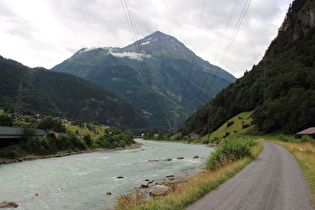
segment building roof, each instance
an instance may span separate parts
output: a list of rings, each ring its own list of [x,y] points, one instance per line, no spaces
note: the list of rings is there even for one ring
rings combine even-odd
[[[199,138],[202,136],[194,132],[190,134],[187,135],[191,138]]]
[[[309,128],[304,130],[296,134],[301,135],[310,135],[315,134],[315,127],[311,127]]]
[[[0,135],[23,135],[24,133],[24,128],[20,128],[10,127],[0,126]]]

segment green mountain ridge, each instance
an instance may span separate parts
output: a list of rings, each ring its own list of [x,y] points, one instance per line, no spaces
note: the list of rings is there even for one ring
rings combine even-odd
[[[102,87],[113,91],[128,101],[140,110],[152,126],[177,129],[179,125],[182,126],[187,117],[217,94],[221,90],[230,84],[235,81],[235,77],[222,69],[213,65],[197,56],[183,44],[173,37],[160,32],[156,32],[134,43],[123,48],[102,48],[90,49],[84,48],[75,53],[74,55],[60,64],[51,69],[55,71],[69,73],[83,78]],[[208,87],[210,80],[213,83]]]
[[[203,135],[214,131],[232,117],[242,112],[246,112],[254,110],[253,115],[253,122],[259,130],[265,132],[282,131],[283,133],[292,134],[303,129],[314,126],[315,112],[315,29],[315,2],[311,0],[295,0],[290,8],[277,36],[272,42],[266,52],[262,60],[241,78],[222,91],[210,102],[206,104],[198,110],[186,120],[185,126],[180,129],[185,134],[192,132],[199,133]]]
[[[145,128],[147,124],[141,113],[129,103],[111,91],[106,90],[78,77],[69,74],[56,72],[40,68],[29,68],[13,60],[7,59],[0,56],[0,106],[5,106],[9,105],[13,107],[16,100],[19,84],[22,79],[23,87],[23,102],[24,109],[29,109],[44,115],[72,118],[79,120],[86,120],[91,122],[96,121],[103,124],[114,126],[125,129]]]

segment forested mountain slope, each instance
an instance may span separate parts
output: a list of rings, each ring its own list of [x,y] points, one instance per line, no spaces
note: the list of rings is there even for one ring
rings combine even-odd
[[[24,110],[29,109],[40,114],[72,118],[79,120],[96,121],[107,125],[116,126],[125,129],[138,128],[142,128],[147,125],[141,113],[129,103],[109,90],[106,90],[78,77],[68,74],[55,72],[41,68],[29,68],[17,62],[0,56],[0,106],[8,106],[13,108],[16,101],[20,81],[22,81],[23,90],[22,95],[23,106]]]
[[[214,131],[230,118],[242,112],[254,110],[253,116],[253,121],[259,130],[266,132],[270,132],[279,130],[285,133],[290,134],[315,125],[315,32],[315,1],[311,0],[295,0],[289,9],[286,18],[279,30],[278,36],[271,43],[262,60],[241,78],[222,91],[211,101],[198,110],[186,120],[185,125],[181,130],[185,134],[193,132],[204,134]]]
[[[100,86],[113,91],[128,101],[140,110],[148,120],[151,126],[171,128],[175,128],[183,125],[188,116],[207,102],[212,98],[220,91],[236,80],[234,76],[219,67],[213,65],[208,62],[203,60],[174,37],[158,31],[123,48],[103,48],[89,49],[85,48],[80,50],[71,57],[60,64],[56,65],[52,70],[56,71],[69,73],[83,78]],[[214,81],[211,85],[211,89],[206,88],[210,81]]]

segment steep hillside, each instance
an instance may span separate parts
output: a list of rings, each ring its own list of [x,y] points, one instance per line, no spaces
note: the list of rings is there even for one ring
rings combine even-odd
[[[139,111],[130,104],[112,92],[104,89],[78,77],[73,76],[69,74],[55,72],[41,68],[29,68],[15,61],[6,59],[0,56],[0,106],[11,105],[11,108],[16,100],[17,92],[19,85],[21,79],[23,86],[23,96],[24,108],[46,115],[74,118],[80,120],[97,121],[104,124],[115,126],[126,129],[129,128],[142,128],[146,126],[146,123]]]
[[[111,90],[120,95],[136,107],[141,110],[151,124],[155,126],[171,128],[183,125],[185,119],[198,108],[203,105],[217,94],[221,90],[236,80],[232,75],[222,69],[203,60],[197,56],[182,43],[173,37],[160,32],[156,32],[124,48],[112,48],[82,49],[66,60],[52,69],[59,72],[66,72],[83,78],[100,86]],[[206,88],[210,81],[215,83],[211,85],[211,89]]]
[[[214,131],[230,118],[242,112],[254,110],[253,117],[253,122],[261,131],[268,132],[279,130],[285,133],[291,134],[311,126],[315,126],[315,63],[315,2],[311,0],[295,0],[289,9],[285,20],[279,31],[277,38],[271,43],[262,60],[259,64],[255,66],[241,78],[218,94],[212,101],[201,108],[188,118],[182,130],[185,134],[193,131],[198,133],[205,134]]]

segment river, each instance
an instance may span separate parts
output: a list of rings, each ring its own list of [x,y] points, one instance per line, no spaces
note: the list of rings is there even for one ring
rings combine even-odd
[[[9,164],[0,166],[0,202],[5,200],[9,201],[13,201],[19,204],[18,209],[110,209],[113,205],[113,200],[115,196],[128,193],[132,191],[134,187],[145,183],[145,179],[160,181],[169,175],[179,176],[183,174],[190,174],[195,173],[201,170],[202,162],[200,158],[194,160],[193,156],[207,157],[212,149],[203,145],[199,145],[176,143],[150,141],[135,139],[144,145],[137,149],[88,153],[55,158],[38,160]],[[159,160],[170,157],[173,161],[165,161],[151,162],[147,160],[159,159]],[[176,159],[180,156],[184,157],[184,159]],[[113,195],[106,195],[109,191]],[[116,178],[122,175],[122,179]]]

